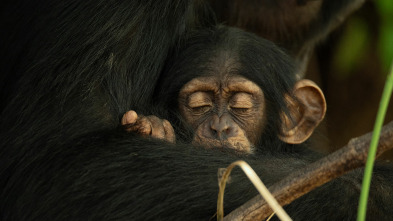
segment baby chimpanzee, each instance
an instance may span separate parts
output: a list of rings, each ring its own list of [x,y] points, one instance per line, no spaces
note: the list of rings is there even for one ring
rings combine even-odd
[[[212,38],[222,35],[222,42],[194,42],[200,39],[198,35],[185,41],[189,47],[186,47],[163,75],[161,89],[158,95],[160,101],[165,100],[172,104],[171,97],[177,97],[177,105],[167,105],[168,109],[175,109],[181,116],[186,124],[193,129],[193,143],[207,147],[230,148],[240,152],[251,153],[256,149],[265,148],[266,142],[272,139],[278,139],[288,144],[299,144],[308,139],[325,115],[326,105],[323,93],[314,83],[308,80],[299,80],[292,86],[292,78],[291,73],[283,73],[271,57],[270,42],[255,38],[237,40],[231,36],[237,34],[240,30],[221,27],[216,32],[212,31],[208,37]],[[122,118],[122,125],[127,125],[125,130],[173,142],[176,140],[174,131],[170,123],[155,116],[139,116],[133,111],[128,111]],[[287,56],[283,53],[275,57]],[[253,54],[257,54],[252,58],[246,58]],[[251,44],[254,48],[249,48]]]

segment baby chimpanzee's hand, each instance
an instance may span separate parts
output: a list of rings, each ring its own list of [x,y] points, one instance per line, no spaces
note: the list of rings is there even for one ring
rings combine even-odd
[[[121,123],[125,128],[129,132],[134,132],[138,134],[150,136],[154,138],[161,139],[165,140],[174,144],[176,139],[175,136],[174,129],[169,121],[165,119],[161,119],[153,115],[147,116],[140,115],[138,116],[136,112],[132,110],[125,112],[122,118]]]

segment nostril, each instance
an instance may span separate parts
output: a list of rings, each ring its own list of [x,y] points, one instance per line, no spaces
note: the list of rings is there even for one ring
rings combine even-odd
[[[213,137],[221,139],[227,139],[227,138],[232,136],[233,134],[233,129],[230,127],[223,127],[216,129],[218,128],[215,128],[211,127],[211,133]]]
[[[211,123],[210,128],[212,132],[213,133],[217,133],[217,128],[213,123],[212,125]]]
[[[229,126],[225,131],[226,136],[229,137],[233,137],[237,136],[237,128],[233,126]]]
[[[212,127],[211,130],[211,132],[214,137],[217,136],[217,130]]]
[[[210,122],[209,127],[211,136],[215,138],[223,139],[227,139],[229,137],[235,136],[236,132],[236,128],[234,128],[233,122],[228,121],[228,120],[225,116],[224,118],[214,117]]]
[[[228,127],[224,127],[221,129],[221,133],[222,133],[226,135],[229,133],[229,128]]]

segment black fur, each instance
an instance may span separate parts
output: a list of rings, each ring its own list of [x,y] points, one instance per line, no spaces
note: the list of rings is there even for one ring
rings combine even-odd
[[[231,26],[235,26],[260,35],[273,41],[277,44],[287,49],[291,55],[296,56],[308,47],[312,48],[318,43],[327,37],[327,35],[356,9],[362,5],[362,1],[352,0],[321,0],[317,1],[303,0],[209,0],[213,9],[216,13],[219,21]],[[315,3],[320,3],[320,7],[314,8]],[[306,18],[310,18],[307,22],[303,21]],[[303,18],[296,18],[301,15]]]
[[[263,141],[272,145],[264,145],[264,149],[279,151],[280,147],[290,149],[290,145],[279,145],[277,136],[281,121],[279,114],[281,110],[286,111],[286,104],[284,98],[284,94],[291,94],[291,88],[295,83],[294,66],[287,54],[283,53],[279,48],[270,41],[260,38],[253,34],[242,31],[236,28],[231,28],[223,26],[202,30],[198,30],[188,36],[174,54],[170,56],[167,62],[167,67],[160,78],[160,84],[156,91],[155,97],[159,106],[164,106],[168,111],[178,107],[177,99],[181,87],[191,80],[198,77],[206,75],[215,75],[223,73],[240,75],[252,81],[262,88],[267,104],[267,111],[266,115],[268,120],[263,137]]]
[[[275,152],[243,157],[214,150],[205,150],[182,144],[173,145],[123,132],[117,128],[120,116],[130,108],[144,114],[154,114],[165,117],[158,107],[152,106],[154,90],[159,83],[158,78],[169,52],[189,30],[214,24],[213,17],[202,1],[165,0],[161,1],[106,1],[102,0],[70,1],[39,1],[5,1],[1,10],[1,95],[2,101],[0,127],[0,220],[208,220],[215,212],[217,191],[217,170],[240,158],[245,158],[268,185],[317,158],[316,154]],[[326,185],[288,206],[290,215],[297,220],[327,219],[332,220],[350,219],[354,216],[359,193],[357,187],[361,178],[358,171]],[[371,218],[385,218],[392,215],[392,169],[379,167],[374,175],[375,182],[372,188],[369,214],[375,214]],[[229,212],[256,194],[254,189],[239,171],[235,172],[225,198],[225,209]]]

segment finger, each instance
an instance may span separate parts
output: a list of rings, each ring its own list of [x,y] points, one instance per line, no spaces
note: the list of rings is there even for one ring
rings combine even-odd
[[[148,117],[144,117],[143,115],[143,117],[138,119],[136,123],[136,132],[143,135],[150,135],[152,134],[153,124],[152,126],[150,119]]]
[[[128,132],[134,132],[141,135],[150,135],[152,130],[150,121],[145,117],[143,116],[139,116],[136,122],[132,124],[128,124],[124,125],[126,126],[125,130]]]
[[[132,110],[128,111],[123,115],[121,122],[122,125],[133,124],[137,121],[138,116],[136,112]]]
[[[165,140],[169,141],[167,142],[175,143],[175,141],[176,139],[174,130],[171,124],[168,120],[164,119],[163,121],[163,125],[165,133]]]
[[[165,139],[165,132],[162,120],[161,119],[157,117],[152,115],[153,116],[148,116],[150,122],[152,126],[151,127],[151,136],[158,139]]]

